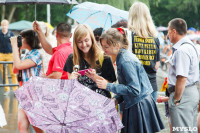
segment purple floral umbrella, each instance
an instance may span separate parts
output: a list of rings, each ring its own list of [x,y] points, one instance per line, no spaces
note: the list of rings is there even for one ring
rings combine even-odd
[[[49,133],[65,133],[74,132],[87,133],[91,132],[95,133],[99,132],[104,133],[115,133],[123,127],[122,123],[116,110],[114,100],[105,97],[93,91],[79,83],[77,80],[70,80],[52,79],[37,77],[33,77],[15,92],[15,94],[18,100],[22,107],[25,111],[31,124]]]

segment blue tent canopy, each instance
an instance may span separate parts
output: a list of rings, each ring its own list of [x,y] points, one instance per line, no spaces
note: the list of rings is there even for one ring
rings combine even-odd
[[[22,21],[14,22],[10,24],[9,25],[8,29],[11,30],[21,30],[28,29],[32,29],[33,26],[31,25],[33,25],[32,22],[24,20],[20,20]],[[1,26],[0,28],[1,30]]]
[[[191,27],[187,30],[190,30],[196,32],[197,30],[193,27]]]

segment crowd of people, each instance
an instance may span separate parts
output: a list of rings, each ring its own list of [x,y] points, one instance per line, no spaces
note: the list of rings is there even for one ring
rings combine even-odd
[[[128,21],[122,20],[115,24],[105,32],[103,28],[98,28],[93,31],[87,24],[79,24],[76,28],[73,34],[73,42],[69,42],[72,35],[71,30],[71,25],[64,23],[57,24],[55,35],[56,34],[57,45],[53,48],[49,40],[45,35],[40,25],[37,21],[33,22],[33,30],[24,30],[20,33],[21,37],[21,47],[17,36],[16,38],[13,33],[7,30],[9,22],[6,20],[1,21],[2,30],[0,33],[0,61],[13,61],[13,71],[11,64],[9,67],[12,77],[13,83],[17,83],[15,73],[18,73],[18,79],[23,84],[29,80],[31,76],[40,76],[44,78],[63,79],[76,79],[82,84],[99,94],[115,100],[116,106],[120,103],[120,111],[124,128],[120,131],[123,133],[153,133],[161,131],[164,127],[157,107],[156,102],[168,102],[167,106],[170,128],[170,132],[197,132],[197,119],[199,99],[199,93],[196,84],[199,80],[199,51],[191,40],[187,36],[187,25],[184,19],[178,18],[172,19],[168,24],[168,35],[170,42],[174,44],[172,47],[172,54],[169,60],[168,82],[167,97],[158,97],[157,90],[158,92],[156,74],[160,64],[160,42],[158,38],[158,33],[152,19],[149,8],[143,2],[134,2],[134,4],[130,7]],[[18,126],[20,133],[25,133],[29,132],[29,127],[30,123],[25,112],[19,104],[18,111]],[[42,48],[47,54],[51,55],[48,65],[47,71],[44,70],[43,60],[45,60],[39,50]],[[22,58],[20,58],[20,49],[27,49],[28,53]],[[84,75],[78,74],[77,70],[91,69]],[[40,129],[33,126],[36,133],[40,133],[45,132]],[[9,88],[5,87],[6,92],[5,95],[9,92]],[[17,88],[13,88],[15,91]]]

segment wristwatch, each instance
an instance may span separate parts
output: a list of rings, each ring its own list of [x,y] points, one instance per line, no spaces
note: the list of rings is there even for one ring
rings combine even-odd
[[[173,99],[174,104],[177,105],[175,104],[180,103],[181,99],[179,100]]]

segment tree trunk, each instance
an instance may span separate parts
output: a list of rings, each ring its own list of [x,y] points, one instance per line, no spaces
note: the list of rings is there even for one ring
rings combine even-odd
[[[15,11],[16,10],[16,6],[13,5],[10,12],[8,19],[8,20],[10,23],[12,19]]]
[[[6,9],[5,5],[2,5],[2,16],[1,20],[5,19],[5,13]]]
[[[28,3],[26,6],[26,12],[25,19],[28,20],[30,18],[28,16],[30,7]]]

